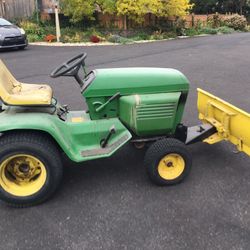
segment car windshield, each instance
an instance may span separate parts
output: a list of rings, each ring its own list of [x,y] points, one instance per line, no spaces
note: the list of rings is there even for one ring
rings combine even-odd
[[[0,26],[11,26],[12,24],[6,20],[2,18],[0,18]]]

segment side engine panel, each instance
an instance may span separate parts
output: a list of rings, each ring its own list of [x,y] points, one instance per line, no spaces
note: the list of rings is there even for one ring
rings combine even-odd
[[[180,101],[181,92],[174,92],[172,93],[149,94],[141,95],[136,95],[124,96],[120,98],[119,103],[119,116],[122,122],[132,130],[136,135],[140,136],[144,136],[165,134],[169,134],[174,133],[176,125],[176,121],[179,99]]]

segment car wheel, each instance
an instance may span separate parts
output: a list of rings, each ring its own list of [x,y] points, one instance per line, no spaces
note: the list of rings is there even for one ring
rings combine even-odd
[[[20,50],[24,50],[27,46],[22,46],[17,48]]]

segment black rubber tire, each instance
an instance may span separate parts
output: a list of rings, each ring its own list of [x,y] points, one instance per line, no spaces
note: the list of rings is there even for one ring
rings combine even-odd
[[[0,165],[4,160],[13,155],[18,154],[28,154],[33,156],[39,159],[44,165],[46,169],[47,174],[45,183],[39,191],[34,194],[27,196],[15,196],[7,192],[0,186],[0,199],[12,206],[19,207],[25,207],[29,206],[36,205],[46,200],[52,196],[58,187],[61,181],[63,173],[63,167],[59,151],[53,140],[46,135],[34,132],[13,132],[11,133],[3,134],[0,138]]]
[[[17,48],[20,50],[25,50],[27,46],[21,46]]]
[[[150,178],[155,184],[163,186],[164,185],[171,185],[179,183],[188,175],[191,169],[192,163],[192,157],[191,155],[184,144],[180,141],[176,139],[170,138],[166,138],[168,139],[162,139],[157,141],[150,146],[146,153],[144,163],[148,174]],[[179,154],[183,159],[185,163],[184,169],[182,173],[176,178],[171,180],[167,180],[163,178],[159,175],[158,169],[158,165],[162,158],[167,155],[172,153],[172,154]]]

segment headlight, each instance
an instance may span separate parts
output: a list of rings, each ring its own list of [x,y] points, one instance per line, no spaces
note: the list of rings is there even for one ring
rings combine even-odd
[[[26,34],[25,33],[24,29],[20,28],[18,28],[22,35]]]

